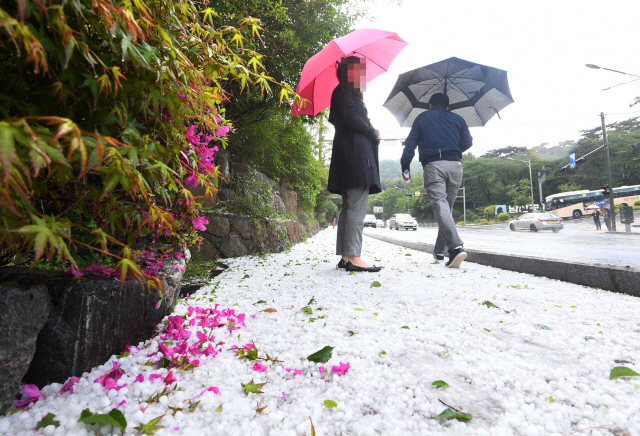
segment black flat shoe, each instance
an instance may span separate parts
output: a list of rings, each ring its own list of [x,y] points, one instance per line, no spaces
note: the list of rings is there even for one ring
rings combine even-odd
[[[341,259],[337,265],[336,268],[339,269],[345,269],[347,265],[347,262],[343,259]]]
[[[346,269],[346,271],[351,272],[379,272],[381,269],[381,267],[374,266],[370,267],[363,267],[357,266],[351,263],[352,262],[347,262]]]

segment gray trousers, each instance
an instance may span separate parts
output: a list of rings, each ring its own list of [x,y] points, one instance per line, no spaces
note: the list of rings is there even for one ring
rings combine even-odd
[[[336,249],[336,254],[342,256],[360,256],[362,244],[363,222],[367,211],[369,190],[371,187],[367,186],[344,190],[342,194],[343,203],[338,222]]]
[[[451,211],[461,183],[463,172],[462,163],[458,161],[451,161],[441,160],[426,164],[423,169],[424,181],[424,186],[429,200],[433,208],[434,214],[439,226],[436,242],[433,253],[442,254],[464,244],[459,237]]]

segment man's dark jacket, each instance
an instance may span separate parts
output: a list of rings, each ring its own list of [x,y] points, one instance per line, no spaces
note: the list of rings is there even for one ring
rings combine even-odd
[[[332,93],[329,121],[335,128],[335,132],[328,181],[328,191],[341,195],[343,190],[365,186],[369,186],[369,193],[373,194],[381,192],[378,157],[378,131],[373,128],[368,118],[368,113],[366,108],[353,91],[345,84],[339,84]]]
[[[415,148],[418,147],[419,159],[423,166],[428,163],[437,160],[461,160],[462,154],[472,146],[472,139],[467,125],[462,117],[443,108],[435,108],[422,113],[415,119],[410,133],[405,142],[405,146],[401,159],[402,171],[408,169],[415,154]]]

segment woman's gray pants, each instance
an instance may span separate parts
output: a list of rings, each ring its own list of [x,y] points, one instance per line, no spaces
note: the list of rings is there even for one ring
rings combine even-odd
[[[339,216],[338,223],[336,250],[336,254],[342,256],[360,256],[362,244],[363,222],[367,211],[368,201],[368,197],[370,188],[368,185],[342,191],[342,209]]]

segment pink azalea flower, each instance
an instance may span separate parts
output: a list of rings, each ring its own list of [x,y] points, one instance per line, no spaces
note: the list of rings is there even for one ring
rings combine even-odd
[[[79,377],[71,377],[63,386],[61,390],[59,391],[58,395],[60,395],[66,392],[74,393],[73,392],[73,384],[78,382],[79,381]]]
[[[303,371],[302,370],[294,369],[294,375],[302,375]]]
[[[156,380],[154,379],[162,378],[162,375],[160,374],[152,374],[149,376],[149,380],[152,381]]]
[[[125,400],[123,400],[115,407],[118,408],[126,404],[127,401]]]
[[[287,401],[288,397],[288,394],[287,394],[283,392],[281,396],[278,398],[282,401]]]
[[[251,343],[247,343],[249,344],[245,344],[244,347],[246,349],[253,349],[253,344]]]
[[[206,348],[202,354],[206,355],[207,356],[215,357],[217,354],[217,352],[213,347],[211,343],[210,342],[207,348]]]
[[[208,337],[206,335],[199,331],[198,332],[197,330],[196,335],[198,339],[198,343],[202,343],[207,341],[208,339]],[[194,321],[195,323],[195,319],[190,321]]]
[[[136,377],[135,382],[141,383],[139,382],[144,382],[144,375],[141,373]]]
[[[66,276],[68,276],[83,277],[84,275],[85,274],[81,272],[75,269],[76,268],[72,265],[71,264],[70,270],[65,273]]]
[[[190,174],[185,178],[184,182],[186,186],[190,186],[197,187],[199,184],[199,182],[196,175],[192,174]]]
[[[341,361],[339,365],[334,365],[332,368],[332,372],[333,372],[339,375],[343,375],[348,371],[350,367],[350,363],[343,363]]]
[[[326,372],[325,371],[325,367],[321,366],[319,368],[319,372],[322,373]]]
[[[174,371],[170,371],[168,375],[165,377],[164,382],[167,385],[171,384],[171,383],[179,381],[174,377],[173,372]]]
[[[253,370],[259,372],[266,372],[267,370],[267,366],[263,365],[258,362],[256,362],[253,367]]]
[[[204,394],[205,392],[212,391],[215,393],[213,394],[218,394],[219,392],[219,388],[217,387],[212,386],[210,387],[209,387],[204,390],[199,394],[200,396]]]
[[[22,400],[16,402],[13,407],[15,409],[23,409],[27,407],[31,403],[35,403],[41,398],[47,398],[41,393],[40,393],[39,389],[36,385],[30,384],[26,384],[28,385],[24,385],[22,391],[25,396]]]
[[[206,229],[206,225],[210,222],[205,218],[200,216],[195,219],[192,220],[192,226],[196,229],[201,231],[205,231]]]

